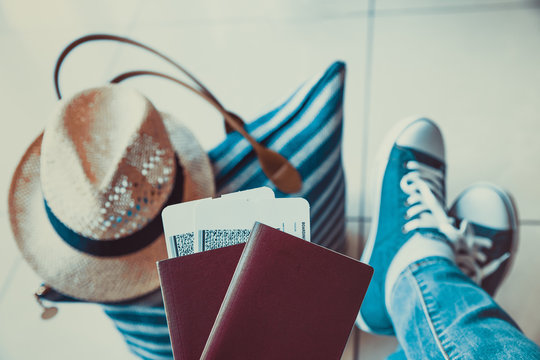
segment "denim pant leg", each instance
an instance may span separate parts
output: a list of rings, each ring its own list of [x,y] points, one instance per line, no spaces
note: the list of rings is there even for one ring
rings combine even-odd
[[[431,257],[410,265],[400,276],[393,289],[389,312],[402,350],[392,356],[397,359],[404,353],[409,359],[540,359],[540,347],[525,337],[514,322],[495,302],[488,294],[469,279],[450,261],[441,257]]]

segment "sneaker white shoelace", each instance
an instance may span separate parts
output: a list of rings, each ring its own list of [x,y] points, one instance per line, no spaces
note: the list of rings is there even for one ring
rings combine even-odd
[[[454,220],[448,216],[442,205],[444,196],[442,185],[444,177],[442,171],[416,161],[409,161],[404,165],[411,171],[402,177],[400,187],[408,196],[406,203],[408,207],[406,214],[406,219],[411,219],[403,227],[404,233],[423,228],[435,228],[445,235],[453,246],[457,266],[476,283],[480,284],[483,279],[495,272],[504,261],[509,257],[511,253],[506,253],[482,266],[487,260],[487,256],[484,251],[494,246],[491,239],[475,235],[473,229],[466,220],[462,221],[459,228],[454,227]]]

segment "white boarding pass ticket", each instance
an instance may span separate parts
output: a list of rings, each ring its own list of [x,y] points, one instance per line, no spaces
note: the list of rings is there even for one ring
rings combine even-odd
[[[215,199],[205,199],[172,205],[165,208],[162,214],[163,225],[168,254],[170,258],[241,243],[248,240],[251,229],[256,221],[272,226],[280,230],[309,241],[310,237],[309,204],[304,198],[285,198],[275,199],[273,191],[269,188],[264,187],[225,195]]]

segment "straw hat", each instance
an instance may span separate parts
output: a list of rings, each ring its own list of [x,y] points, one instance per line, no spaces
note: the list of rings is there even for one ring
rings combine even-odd
[[[67,295],[84,300],[102,302],[115,302],[136,298],[159,288],[159,282],[155,262],[167,257],[160,212],[166,205],[212,196],[215,188],[212,170],[208,157],[189,130],[171,117],[159,113],[147,99],[135,91],[120,85],[109,86],[86,90],[69,99],[60,101],[43,133],[31,144],[22,158],[13,176],[9,196],[10,221],[16,242],[25,259],[47,284]]]

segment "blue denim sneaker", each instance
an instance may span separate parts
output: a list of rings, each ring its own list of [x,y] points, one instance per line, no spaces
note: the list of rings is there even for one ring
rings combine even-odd
[[[404,119],[392,130],[380,149],[377,166],[374,206],[371,230],[360,261],[371,265],[374,269],[374,274],[357,318],[356,323],[362,330],[378,334],[394,334],[393,326],[385,305],[385,285],[388,269],[397,252],[417,233],[429,238],[447,242],[447,238],[442,232],[446,225],[450,226],[450,222],[445,210],[445,163],[444,144],[440,130],[434,122],[426,118]]]
[[[502,189],[494,185],[485,183],[479,183],[469,187],[460,194],[449,211],[449,215],[456,219],[456,223],[459,227],[462,238],[455,244],[456,262],[459,268],[488,293],[493,296],[509,271],[517,247],[518,239],[517,211],[510,195]]]

